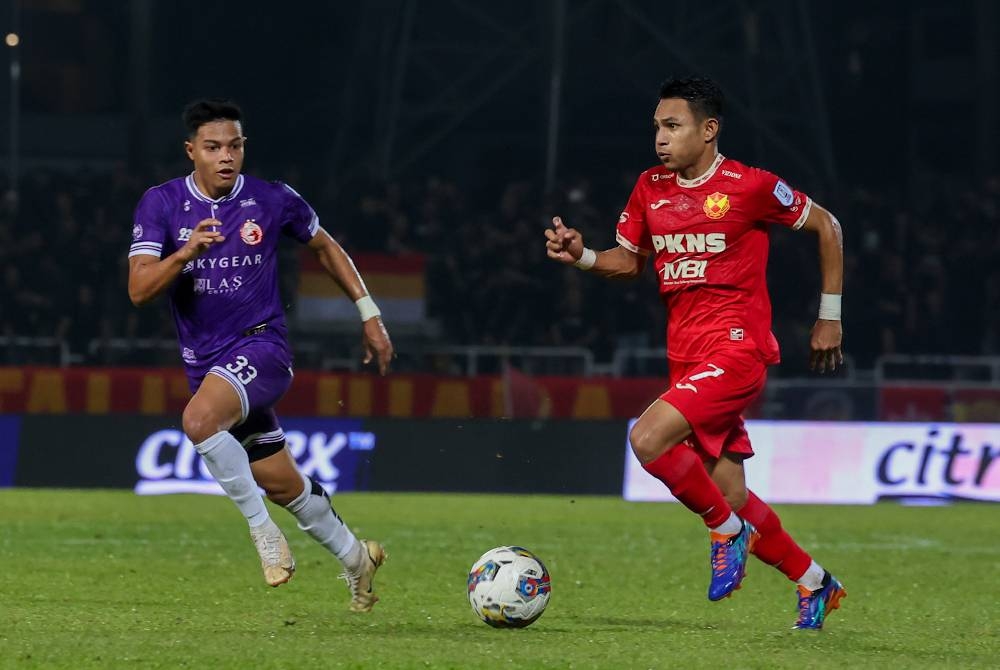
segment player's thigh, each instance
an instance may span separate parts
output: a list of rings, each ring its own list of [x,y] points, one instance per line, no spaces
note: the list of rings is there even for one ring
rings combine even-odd
[[[706,457],[716,459],[721,456],[734,432],[742,429],[741,414],[760,393],[766,380],[766,366],[749,354],[728,352],[714,356],[699,364],[685,365],[679,373],[672,371],[670,388],[659,398],[675,407],[687,421],[693,434],[692,441]],[[735,450],[752,455],[748,442]]]
[[[206,375],[194,395],[186,406],[182,416],[182,424],[186,435],[196,444],[202,442],[218,432],[227,430],[243,418],[241,399],[231,384],[216,376]]]
[[[646,409],[633,426],[630,432],[630,442],[637,459],[644,464],[653,461],[669,449],[683,441],[691,433],[691,428],[684,416],[674,407],[665,401],[657,399]]]
[[[240,400],[241,409],[240,424],[254,412],[270,410],[290,387],[292,379],[291,356],[286,345],[281,341],[260,336],[245,340],[220,357],[210,369],[206,379],[214,375],[224,380],[233,388]]]
[[[251,462],[250,466],[255,480],[273,502],[283,505],[287,505],[300,495],[304,489],[305,483],[288,449],[283,448],[276,452]]]

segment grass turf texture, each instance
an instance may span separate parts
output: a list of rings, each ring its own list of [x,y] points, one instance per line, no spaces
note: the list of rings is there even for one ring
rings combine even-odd
[[[1,490],[0,503],[0,667],[391,668],[774,668],[783,667],[996,668],[1000,662],[1000,612],[995,575],[1000,571],[997,508],[981,504],[917,509],[888,504],[871,507],[780,507],[786,527],[845,583],[850,595],[820,633],[793,631],[795,588],[775,571],[752,559],[743,589],[721,603],[707,602],[708,544],[706,530],[679,505],[626,503],[616,498],[350,494],[335,497],[338,512],[363,536],[383,540],[391,557],[375,581],[382,599],[371,614],[350,614],[345,582],[336,579],[340,565],[298,530],[287,513],[271,508],[289,538],[298,561],[296,578],[276,590],[265,587],[245,524],[227,499],[204,496],[137,497],[125,492]],[[493,630],[472,614],[465,594],[466,571],[485,549],[511,542],[536,551],[550,570],[554,590],[548,610],[537,623],[523,630]]]

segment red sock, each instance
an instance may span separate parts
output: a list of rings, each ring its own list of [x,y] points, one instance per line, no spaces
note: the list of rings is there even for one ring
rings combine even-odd
[[[813,560],[791,537],[783,528],[779,518],[772,508],[750,491],[746,504],[738,510],[738,515],[755,526],[760,535],[752,552],[761,560],[776,568],[791,580],[796,581],[802,577]]]
[[[722,525],[729,517],[732,511],[718,487],[708,474],[701,460],[687,443],[681,443],[669,449],[661,456],[643,466],[645,470],[665,484],[676,498],[689,509],[702,517],[705,524],[710,528]]]

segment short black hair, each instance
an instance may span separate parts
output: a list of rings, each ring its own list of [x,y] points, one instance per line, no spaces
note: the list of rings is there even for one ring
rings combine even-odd
[[[242,125],[243,115],[241,109],[234,101],[224,98],[206,98],[193,101],[186,105],[182,114],[182,119],[190,138],[194,137],[201,126],[207,123],[220,120],[229,120],[238,122]]]
[[[721,88],[713,79],[698,77],[672,78],[662,83],[660,90],[660,99],[683,99],[687,101],[696,117],[700,120],[715,118],[722,124],[725,99]]]

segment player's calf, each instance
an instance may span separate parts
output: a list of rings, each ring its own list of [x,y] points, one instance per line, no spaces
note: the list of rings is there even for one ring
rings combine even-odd
[[[329,496],[319,483],[301,474],[304,487],[302,492],[285,507],[296,517],[299,527],[339,559],[346,569],[342,577],[348,580],[352,596],[351,609],[355,611],[369,611],[377,600],[373,588],[374,573],[386,558],[384,550],[380,544],[371,540],[359,541],[333,509]]]

